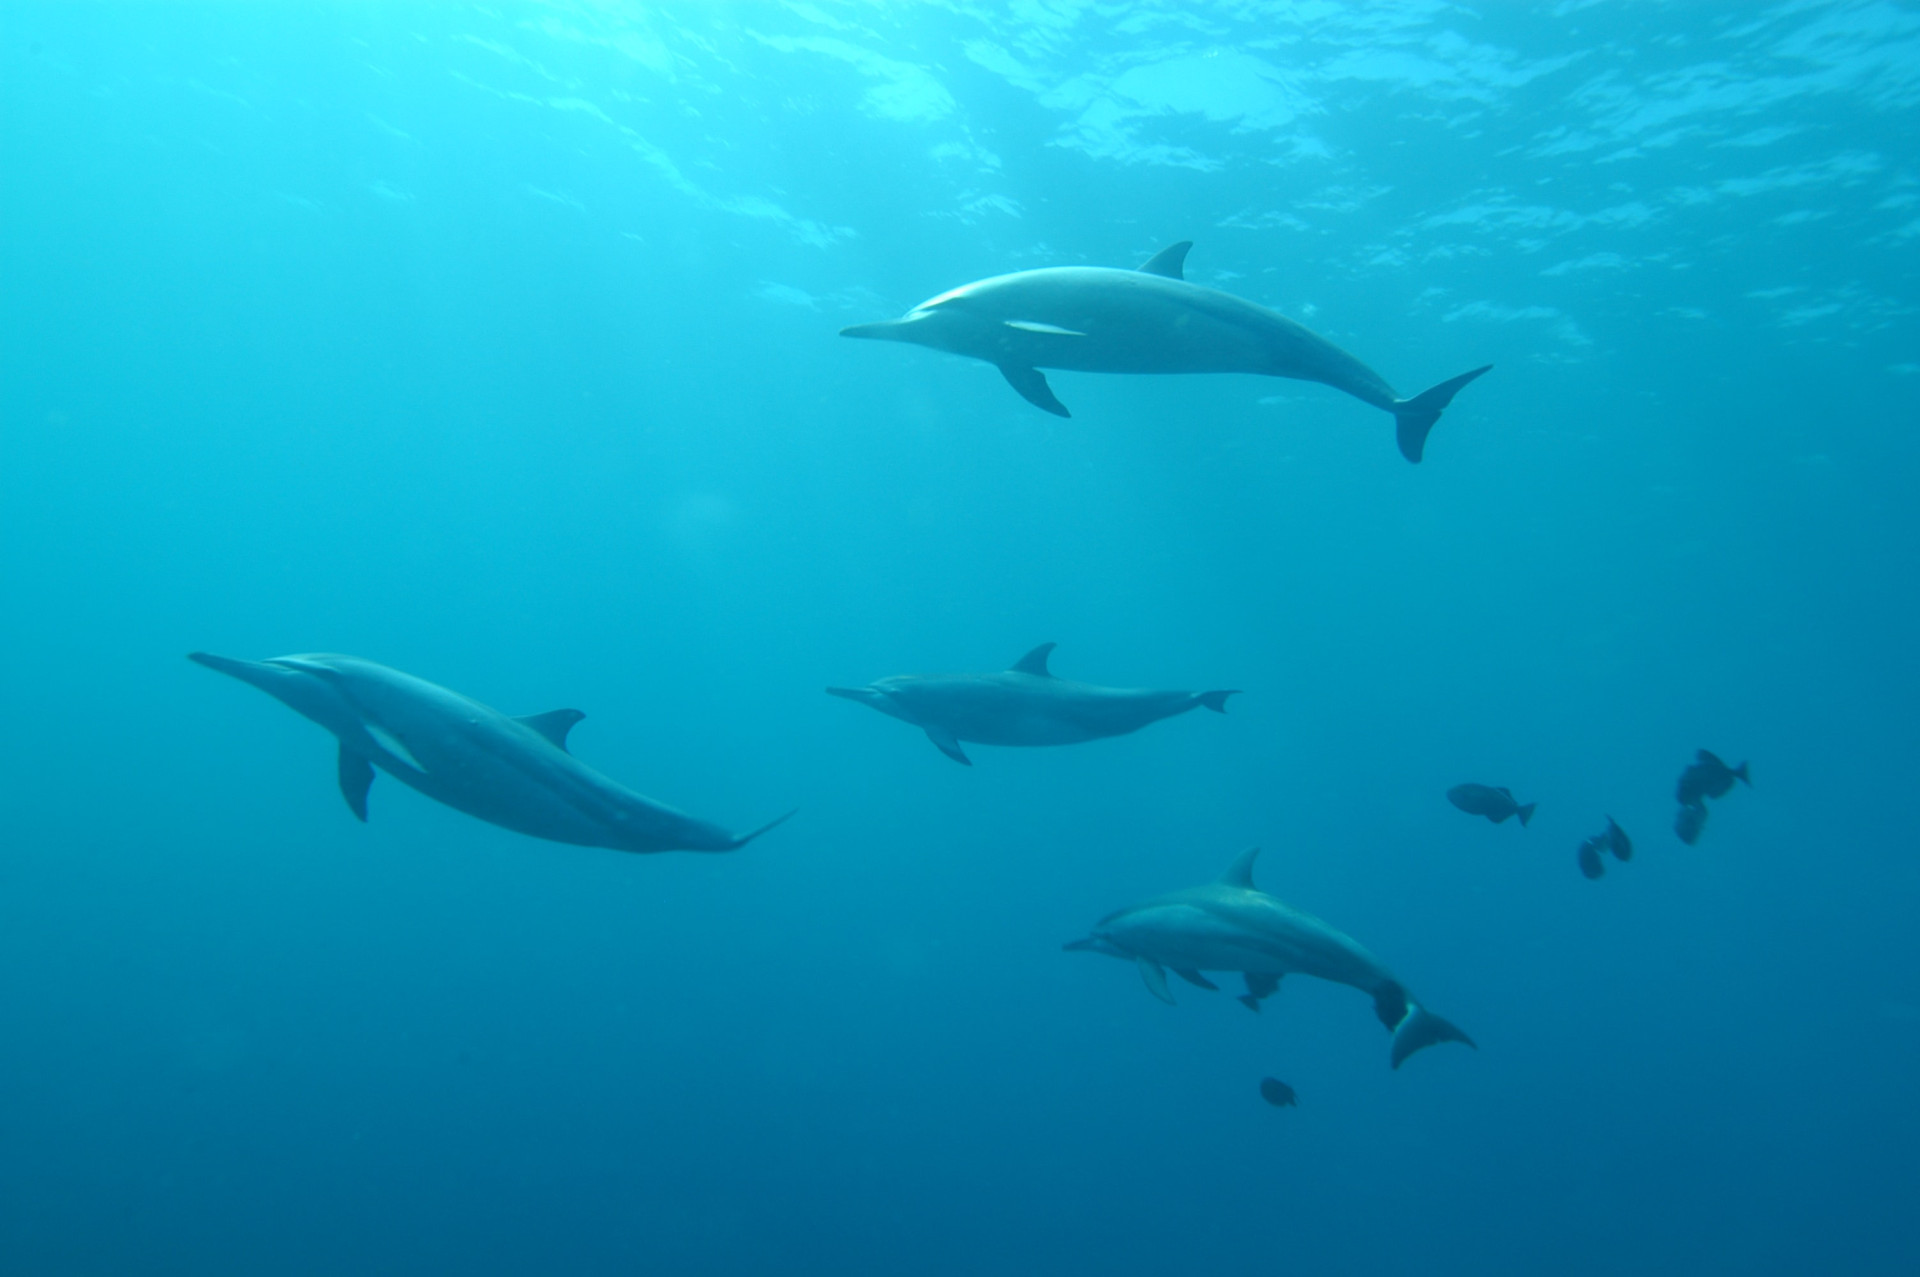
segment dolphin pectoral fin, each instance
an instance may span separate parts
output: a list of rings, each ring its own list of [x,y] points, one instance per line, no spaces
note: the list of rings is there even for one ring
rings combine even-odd
[[[929,740],[944,754],[963,765],[971,766],[971,760],[964,752],[958,739],[945,729],[929,726],[923,728]]]
[[[584,713],[576,709],[560,709],[540,714],[520,717],[516,721],[532,729],[562,751],[568,751],[567,737],[570,729],[585,717]]]
[[[1428,1046],[1451,1041],[1460,1042],[1477,1050],[1477,1044],[1455,1025],[1415,1004],[1394,1033],[1391,1050],[1391,1065],[1395,1070],[1412,1054]]]
[[[371,763],[363,756],[341,745],[338,755],[338,782],[347,805],[362,823],[368,820],[368,793],[375,776]]]
[[[1043,373],[1034,368],[1000,365],[1000,369],[1010,386],[1029,402],[1045,411],[1067,419],[1071,414],[1052,392]]]
[[[1261,1000],[1250,994],[1237,995],[1235,1000],[1239,1002],[1255,1013],[1259,1013],[1261,1009]]]
[[[1219,987],[1209,980],[1198,970],[1174,968],[1175,972],[1184,980],[1198,987],[1217,992]]]
[[[1157,998],[1170,1005],[1174,1005],[1175,1001],[1168,987],[1165,970],[1161,965],[1144,957],[1136,957],[1136,963],[1148,990]]]
[[[786,821],[796,814],[799,809],[794,809],[747,833],[733,838],[726,850],[738,850]]]
[[[1396,433],[1399,449],[1408,461],[1416,464],[1421,461],[1425,442],[1429,432],[1457,392],[1492,368],[1490,364],[1443,382],[1409,399],[1396,401],[1391,409],[1396,419]]]
[[[419,762],[402,740],[376,722],[369,720],[363,724],[367,733],[377,745],[401,762],[419,772],[425,773],[427,769]]]
[[[1183,268],[1184,260],[1192,246],[1192,241],[1182,241],[1167,247],[1156,254],[1138,269],[1143,273],[1150,273],[1177,280],[1184,280]]]

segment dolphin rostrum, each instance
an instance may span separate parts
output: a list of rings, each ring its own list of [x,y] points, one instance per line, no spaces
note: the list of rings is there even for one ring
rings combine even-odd
[[[514,719],[435,684],[364,659],[332,654],[295,655],[254,663],[195,651],[189,659],[261,689],[334,734],[339,740],[338,780],[349,808],[364,822],[375,766],[429,797],[472,816],[524,834],[565,843],[643,853],[679,850],[718,852],[738,849],[791,816],[792,812],[740,837],[640,795],[580,763],[567,751],[566,734],[585,715],[571,708]]]
[[[1109,688],[1056,678],[1048,671],[1048,656],[1057,644],[1049,642],[1034,648],[1010,669],[995,673],[904,675],[885,678],[863,688],[828,687],[828,694],[858,701],[921,728],[936,747],[960,764],[972,765],[960,742],[1021,746],[1063,745],[1131,733],[1151,723],[1203,706],[1221,714],[1234,689],[1193,692]]]
[[[1233,295],[1184,281],[1183,265],[1191,240],[1165,248],[1137,270],[1097,267],[1053,267],[997,276],[960,286],[922,303],[900,319],[846,327],[843,336],[908,342],[996,364],[1015,391],[1039,408],[1064,418],[1071,415],[1049,387],[1041,368],[1110,373],[1247,373],[1321,382],[1395,416],[1399,449],[1410,462],[1420,462],[1428,433],[1459,390],[1491,368],[1483,365],[1405,400],[1374,370],[1331,342],[1278,313]]]
[[[1151,993],[1172,1004],[1165,974],[1169,967],[1189,982],[1207,989],[1217,988],[1201,972],[1211,970],[1243,973],[1248,992],[1238,999],[1256,1012],[1285,975],[1298,973],[1349,985],[1373,996],[1377,1018],[1393,1033],[1391,1061],[1394,1068],[1423,1047],[1452,1040],[1475,1046],[1465,1032],[1416,1003],[1395,976],[1353,939],[1253,886],[1251,870],[1259,849],[1245,850],[1216,882],[1170,894],[1112,913],[1098,923],[1087,938],[1066,943],[1066,950],[1086,950],[1135,961]]]

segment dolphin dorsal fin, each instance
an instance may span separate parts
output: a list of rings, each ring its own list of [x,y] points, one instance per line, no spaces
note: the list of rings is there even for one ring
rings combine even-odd
[[[567,737],[571,728],[586,716],[581,710],[566,708],[535,715],[519,717],[516,721],[532,729],[562,751],[567,751]]]
[[[1178,280],[1184,280],[1183,267],[1185,257],[1192,246],[1192,241],[1181,241],[1162,250],[1137,269],[1144,273],[1150,273]]]
[[[1058,645],[1053,642],[1048,642],[1040,645],[1030,651],[1011,667],[1012,671],[1019,672],[1039,677],[1052,677],[1048,665],[1048,659],[1052,650]]]
[[[1248,890],[1256,890],[1252,876],[1253,865],[1260,852],[1260,848],[1253,847],[1241,852],[1218,880],[1221,885],[1230,886]]]

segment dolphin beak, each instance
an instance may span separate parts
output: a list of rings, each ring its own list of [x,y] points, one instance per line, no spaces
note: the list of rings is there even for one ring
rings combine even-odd
[[[829,687],[825,689],[827,694],[864,703],[870,703],[878,699],[878,694],[870,688]]]
[[[840,336],[847,337],[886,340],[902,340],[899,330],[904,326],[902,321],[891,320],[872,323],[852,325],[840,330]]]
[[[1062,947],[1062,951],[1084,951],[1095,950],[1097,942],[1091,936],[1067,942]]]
[[[285,677],[287,671],[269,664],[235,659],[204,652],[193,652],[188,654],[189,660],[247,683],[263,689]]]

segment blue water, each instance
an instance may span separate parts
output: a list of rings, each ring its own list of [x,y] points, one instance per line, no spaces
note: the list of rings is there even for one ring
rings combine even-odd
[[[1109,5],[85,5],[19,2],[0,9],[0,910],[0,1271],[10,1273],[1902,1273],[1920,1268],[1920,956],[1915,842],[1920,426],[1920,8],[1890,3],[1779,6]],[[1408,466],[1385,415],[1321,385],[1246,377],[1051,376],[1072,420],[1037,412],[981,362],[836,336],[974,278],[1048,264],[1132,265],[1185,238],[1191,279],[1269,304],[1354,350],[1406,393],[1488,362]],[[196,648],[249,657],[337,650],[389,663],[517,715],[577,705],[576,755],[642,792],[737,830],[802,812],[738,854],[632,857],[511,835],[380,780],[365,827],[340,802],[326,733],[263,696],[181,659]],[[1262,887],[1354,934],[1480,1045],[1427,1050],[1397,1071],[1362,993],[1295,977],[1260,1015],[1181,983],[1167,1008],[1120,962],[1059,948],[1112,908],[1209,879],[1257,843]],[[974,768],[823,687],[918,671],[999,669],[1049,639],[1058,674],[1114,685],[1245,688],[1229,709],[1070,749],[973,749]],[[1693,848],[1671,834],[1674,777],[1700,746],[1754,766]],[[1504,784],[1541,806],[1528,830],[1466,818],[1442,794],[1462,780]],[[1612,813],[1640,853],[1590,884],[1573,850]],[[1298,1089],[1297,1110],[1262,1103],[1266,1075]]]

